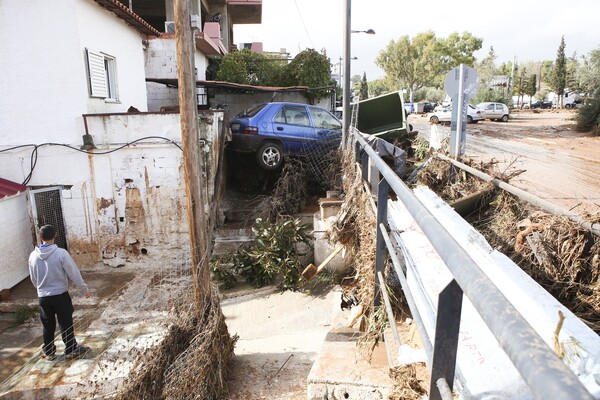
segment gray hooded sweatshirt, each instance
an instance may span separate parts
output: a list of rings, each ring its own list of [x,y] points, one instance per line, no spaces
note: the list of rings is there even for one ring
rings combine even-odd
[[[55,244],[37,246],[30,256],[29,261],[29,266],[30,278],[33,284],[37,288],[38,297],[44,297],[58,295],[62,294],[68,290],[68,278],[84,293],[88,290],[87,286],[83,280],[80,272],[69,253]]]

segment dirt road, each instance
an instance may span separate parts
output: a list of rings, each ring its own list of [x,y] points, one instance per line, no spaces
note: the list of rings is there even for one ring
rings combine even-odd
[[[508,123],[485,121],[468,125],[466,156],[484,161],[495,159],[500,162],[500,168],[510,168],[527,170],[514,179],[510,183],[539,197],[566,209],[570,209],[577,213],[600,211],[600,138],[576,132],[574,128],[575,111],[565,110],[555,111],[546,110],[536,113],[529,111],[513,112]],[[408,120],[425,138],[429,137],[431,125],[425,115],[411,115]],[[435,127],[449,136],[450,129],[447,125]]]

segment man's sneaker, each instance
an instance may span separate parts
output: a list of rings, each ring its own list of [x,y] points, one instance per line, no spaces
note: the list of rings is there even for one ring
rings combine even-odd
[[[65,355],[67,360],[71,360],[79,357],[83,355],[89,351],[90,349],[89,347],[79,346],[78,346],[71,352]]]
[[[54,353],[49,355],[42,353],[41,357],[44,359],[51,361],[55,360],[56,356]]]

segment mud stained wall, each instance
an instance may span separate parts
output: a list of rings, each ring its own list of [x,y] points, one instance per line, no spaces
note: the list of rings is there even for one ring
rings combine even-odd
[[[29,276],[28,267],[28,259],[30,254],[34,247],[29,212],[29,207],[26,193],[21,193],[16,195],[0,199],[0,225],[2,229],[0,232],[0,264],[0,290],[5,289],[10,289],[22,280]]]
[[[152,138],[108,154],[90,156],[89,168],[93,193],[99,258],[107,265],[118,267],[129,261],[163,259],[167,253],[176,258],[188,249],[188,231],[183,173],[182,150],[168,141]],[[108,149],[118,147],[117,143],[129,142],[145,136],[159,136],[180,143],[179,114],[132,114],[128,115],[98,116],[88,117],[88,126],[98,148]],[[222,113],[206,112],[199,116],[200,159],[203,173],[206,220],[213,225],[217,211],[215,190],[219,160],[223,145]]]

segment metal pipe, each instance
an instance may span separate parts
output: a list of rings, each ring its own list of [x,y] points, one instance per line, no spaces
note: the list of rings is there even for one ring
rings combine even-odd
[[[399,349],[401,343],[397,329],[395,323],[395,318],[389,298],[389,294],[385,285],[385,281],[381,272],[382,271],[378,271],[377,275],[381,289],[383,299],[388,319],[390,325],[390,329],[392,332],[395,344],[397,349]]]
[[[356,134],[356,140],[359,141],[376,166],[425,234],[475,308],[499,342],[501,346],[536,397],[540,399],[594,399],[575,375],[557,356],[498,289],[466,252],[435,218],[393,171],[377,154],[360,135]]]
[[[451,163],[457,167],[462,169],[481,179],[494,185],[520,198],[540,207],[545,210],[553,214],[565,216],[582,227],[588,230],[594,234],[600,237],[600,224],[596,223],[590,223],[579,216],[569,211],[555,205],[534,195],[478,170],[442,154],[437,153],[435,157]]]
[[[421,337],[421,341],[424,347],[428,360],[432,361],[432,344],[424,325],[423,321],[411,292],[404,274],[401,267],[402,264],[398,258],[387,231],[382,230],[384,240],[388,249],[392,263],[396,270],[397,275],[400,281],[403,291],[414,321],[417,327],[418,332]],[[380,229],[385,226],[380,225]],[[432,363],[428,362],[429,366]]]

